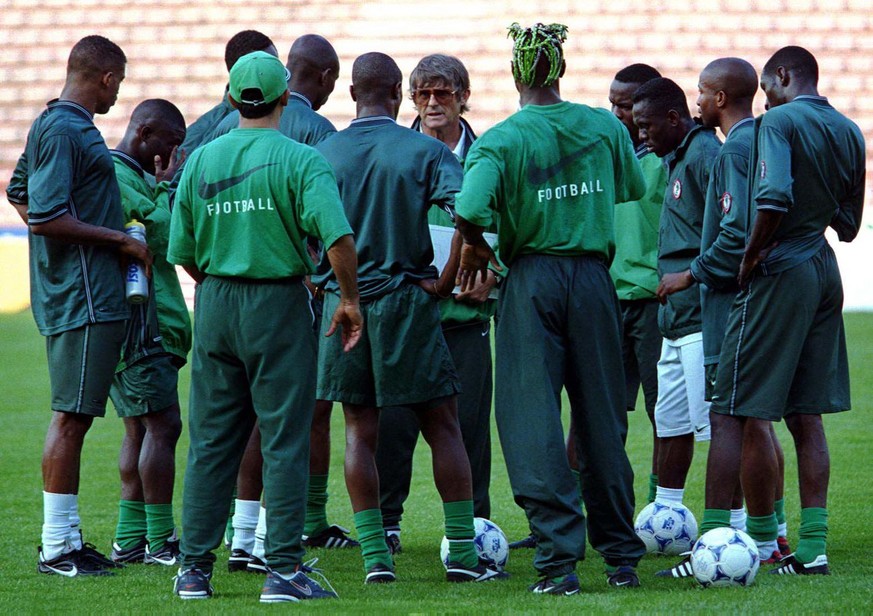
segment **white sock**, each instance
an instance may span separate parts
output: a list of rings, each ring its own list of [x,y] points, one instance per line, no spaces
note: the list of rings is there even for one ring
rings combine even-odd
[[[770,541],[760,542],[756,540],[755,542],[758,548],[760,561],[769,560],[778,549],[777,541],[775,539]]]
[[[255,538],[251,554],[264,561],[265,561],[265,549],[264,542],[267,530],[266,525],[266,509],[260,505],[258,519],[255,531]]]
[[[783,523],[778,525],[778,533],[777,533],[779,537],[787,537],[788,527],[787,522]]]
[[[76,501],[77,495],[73,494],[60,494],[50,493],[43,491],[44,503],[44,520],[42,528],[42,552],[44,560],[51,560],[73,549],[69,544],[68,540],[70,531],[70,511]]]
[[[668,504],[682,504],[684,493],[684,488],[674,489],[657,486],[656,493],[655,502],[661,504],[667,505]]]
[[[255,543],[255,531],[258,523],[259,517],[260,502],[236,499],[235,502],[235,510],[232,521],[234,532],[232,543],[232,549],[240,549],[251,554]]]
[[[730,513],[730,524],[731,528],[745,532],[746,530],[746,526],[747,514],[744,508],[737,509],[732,509]]]
[[[70,508],[69,515],[69,523],[70,527],[69,532],[69,542],[74,550],[80,550],[83,546],[82,534],[80,528],[81,521],[78,509],[78,495],[73,495],[75,500]]]

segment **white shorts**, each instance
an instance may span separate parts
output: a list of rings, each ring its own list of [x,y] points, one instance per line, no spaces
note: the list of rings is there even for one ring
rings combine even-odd
[[[658,380],[658,396],[654,414],[656,429],[658,437],[675,437],[693,433],[696,441],[710,441],[709,402],[705,401],[705,377],[702,333],[698,332],[673,340],[663,339],[661,356],[657,366]]]

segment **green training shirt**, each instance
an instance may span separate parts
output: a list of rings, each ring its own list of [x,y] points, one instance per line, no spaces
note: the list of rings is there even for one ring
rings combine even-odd
[[[591,254],[610,262],[614,252],[614,203],[641,198],[645,190],[645,182],[626,129],[609,111],[566,102],[546,106],[528,105],[486,132],[474,143],[467,156],[463,188],[457,199],[457,213],[472,223],[486,228],[497,221],[501,257],[511,267],[517,257],[527,254],[572,255]]]
[[[659,222],[667,176],[666,166],[654,153],[650,153],[644,143],[635,150],[646,182],[646,193],[638,200],[616,204],[614,216],[615,221],[616,249],[610,271],[619,300],[641,300],[654,299],[659,280],[657,266]]]
[[[691,129],[677,148],[664,158],[668,169],[668,176],[659,229],[658,275],[687,271],[692,260],[700,254],[702,231],[707,189],[712,168],[721,145],[713,130],[698,125]],[[667,304],[660,306],[658,318],[660,331],[665,338],[676,339],[702,330],[699,289],[693,286],[688,289],[668,296]]]
[[[121,193],[121,199],[126,221],[137,220],[145,225],[147,243],[154,257],[152,268],[152,293],[148,303],[154,303],[156,310],[156,322],[161,349],[185,360],[191,347],[191,322],[175,267],[167,261],[171,214],[166,196],[166,183],[162,183],[158,188],[153,188],[138,162],[123,152],[113,151],[116,175]],[[133,363],[137,358],[149,353],[154,336],[146,331],[154,325],[140,318],[139,305],[133,308],[132,321],[140,320],[141,332],[133,339],[129,338],[123,359],[127,363]],[[138,328],[129,326],[129,330]]]
[[[316,237],[327,247],[352,231],[344,215],[334,176],[325,159],[310,147],[295,142],[273,129],[239,128],[199,148],[185,165],[172,215],[168,260],[177,265],[192,265],[209,275],[258,279],[277,279],[310,274],[315,269],[306,249],[306,236]]]
[[[65,214],[88,224],[123,231],[123,217],[112,157],[89,112],[75,102],[53,100],[31,126],[24,153],[6,192],[13,203],[28,203],[28,225],[45,223]],[[117,250],[113,247],[72,244],[29,233],[30,259],[30,281],[32,312],[40,333],[47,336],[78,328],[90,323],[126,320],[130,314],[124,293],[124,279]]]
[[[754,134],[754,119],[746,118],[732,127],[714,162],[707,191],[701,243],[701,254],[691,262],[690,269],[695,280],[701,283],[699,288],[702,314],[702,328],[705,366],[718,363],[731,306],[739,290],[737,279],[750,226],[749,189],[749,157]]]
[[[183,150],[189,155],[195,150],[205,143],[209,142],[209,136],[224,119],[235,110],[230,103],[227,96],[227,87],[221,102],[205,113],[187,128],[185,139],[180,147]]]
[[[432,205],[452,210],[455,196],[461,185],[463,170],[452,152],[440,141],[398,125],[390,117],[378,116],[353,120],[350,126],[320,143],[317,147],[333,167],[348,220],[355,232],[358,255],[358,285],[362,299],[375,299],[393,291],[406,282],[436,277],[427,214]],[[319,275],[313,281],[331,291],[338,288],[326,259],[322,259]]]
[[[778,244],[768,255],[760,268],[766,273],[776,273],[794,267],[816,254],[825,243],[824,231],[830,224],[837,230],[841,240],[852,241],[859,230],[863,208],[865,177],[865,147],[863,135],[855,124],[832,107],[823,96],[799,96],[792,101],[769,110],[760,120],[756,143],[754,185],[754,204],[758,210],[773,210],[786,213],[773,238]]]
[[[288,137],[301,143],[314,146],[330,135],[336,132],[334,125],[326,118],[313,110],[310,102],[306,97],[298,93],[292,92],[289,97],[288,105],[284,108],[280,119],[279,132]],[[238,111],[234,110],[219,123],[211,133],[209,140],[212,140],[238,127],[240,115]]]

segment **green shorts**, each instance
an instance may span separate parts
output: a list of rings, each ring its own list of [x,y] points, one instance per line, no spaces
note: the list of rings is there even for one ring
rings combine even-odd
[[[722,349],[713,397],[712,412],[776,421],[794,413],[820,414],[844,411],[850,409],[848,360],[842,314],[843,292],[838,266],[832,249],[826,244],[821,251],[808,260],[788,270],[768,276],[758,276],[752,280],[747,290],[738,295],[732,308]]]
[[[339,297],[331,293],[325,294],[321,344],[319,349],[317,398],[369,407],[409,406],[460,393],[460,383],[441,329],[438,302],[418,286],[409,284],[373,301],[361,305],[364,324],[362,337],[356,347],[347,353],[343,352],[339,332],[328,338],[323,337],[330,324],[330,318],[339,303]]]
[[[46,337],[46,345],[52,397],[51,409],[58,412],[77,413],[99,417],[104,416],[110,388],[119,359],[126,330],[126,320],[92,324]]]
[[[178,370],[172,354],[159,354],[145,357],[115,374],[109,394],[119,417],[135,417],[162,411],[178,403]]]

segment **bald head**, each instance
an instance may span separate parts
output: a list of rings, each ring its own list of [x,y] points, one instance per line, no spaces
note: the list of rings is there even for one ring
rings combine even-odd
[[[339,62],[335,49],[328,40],[321,36],[314,34],[306,34],[295,40],[289,52],[287,65],[292,74],[301,71],[314,71],[318,72],[328,69],[338,70]]]
[[[732,57],[718,59],[707,65],[701,73],[700,80],[708,83],[717,91],[724,91],[730,101],[740,102],[745,101],[751,102],[755,95],[758,85],[758,76],[753,66],[744,59]]]
[[[396,62],[388,55],[377,52],[372,52],[359,56],[354,62],[352,72],[352,84],[355,100],[361,105],[385,104],[389,102],[393,102],[402,81],[402,74]]]
[[[139,126],[145,124],[159,125],[172,130],[185,130],[185,120],[180,110],[172,102],[162,99],[149,99],[142,102],[133,110],[130,121],[130,125]]]

